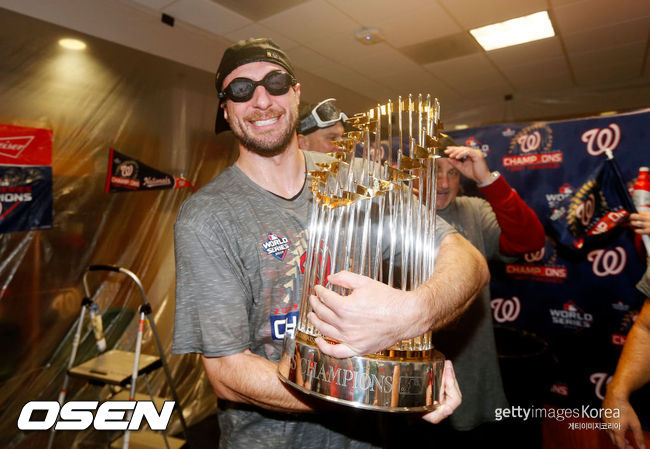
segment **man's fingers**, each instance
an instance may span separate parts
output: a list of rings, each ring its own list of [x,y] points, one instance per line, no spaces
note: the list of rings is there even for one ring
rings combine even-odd
[[[617,444],[616,437],[615,433],[610,429],[607,430],[607,435],[613,445],[618,446]]]
[[[426,414],[422,417],[425,421],[435,424],[440,422],[452,414],[457,407],[462,403],[462,396],[456,380],[452,362],[450,360],[446,360],[444,366],[443,376],[441,384],[441,403],[436,410]]]
[[[324,353],[330,356],[337,358],[346,358],[354,356],[360,354],[346,344],[331,344],[326,341],[321,337],[317,337],[315,341],[319,349]]]
[[[312,309],[318,317],[320,321],[332,324],[336,321],[337,317],[336,313],[331,309],[320,298],[310,294],[309,301]]]
[[[608,430],[608,435],[614,445],[620,449],[625,449],[630,444],[626,440],[625,436],[626,430],[622,428],[618,429]]]
[[[462,394],[459,387],[452,362],[449,360],[445,360],[445,368],[443,378],[444,392],[445,396],[443,397],[446,404],[450,407],[453,412],[462,402]]]
[[[424,420],[433,424],[438,424],[450,415],[452,411],[444,404],[438,407],[437,409],[422,416]]]
[[[332,325],[322,320],[313,312],[308,312],[307,318],[320,333],[330,338],[337,339],[337,340],[341,339],[341,335],[337,328]]]
[[[328,276],[328,282],[335,285],[352,290],[366,285],[368,278],[364,276],[354,273],[346,271],[341,271],[334,274]]]
[[[345,300],[341,296],[331,290],[324,287],[320,285],[314,287],[314,291],[323,304],[322,305],[328,308],[332,313],[336,314],[338,307],[340,307],[342,300]],[[320,317],[328,321],[332,321],[324,316]],[[313,302],[312,307],[313,309]]]
[[[630,426],[635,440],[637,445],[640,449],[645,449],[644,436],[640,426],[640,423],[636,422],[638,423],[634,423]]]
[[[457,159],[458,160],[464,161],[470,158],[473,163],[480,157],[481,159],[483,156],[481,152],[477,150],[468,147],[456,146],[450,146],[445,149],[445,152],[451,160]]]
[[[626,448],[628,443],[626,441],[624,432],[615,432],[614,437],[614,443],[617,447],[621,449],[625,449]]]
[[[448,154],[448,160],[453,166],[457,168],[461,167],[463,163],[467,161],[468,159],[471,161],[470,155],[465,152],[459,151],[461,152],[452,152]]]

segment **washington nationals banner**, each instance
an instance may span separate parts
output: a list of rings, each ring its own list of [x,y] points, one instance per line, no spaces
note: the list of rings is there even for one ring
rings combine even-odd
[[[51,152],[52,148],[52,134],[51,130],[0,124],[0,233],[32,230],[47,229],[52,227],[53,215]]]
[[[634,286],[645,271],[645,254],[640,254],[634,243],[634,233],[628,224],[625,189],[633,183],[640,166],[650,166],[650,109],[619,115],[550,122],[510,123],[448,132],[458,143],[481,149],[491,170],[498,170],[534,211],[545,226],[547,235],[545,247],[512,263],[491,263],[491,291],[494,325],[519,331],[522,340],[535,336],[547,343],[549,360],[539,367],[545,374],[547,401],[554,404],[599,406],[620,355],[621,348],[645,298]],[[542,355],[523,351],[519,356],[528,362]],[[605,161],[610,152],[617,163]],[[650,395],[642,401],[650,406]],[[526,347],[510,340],[514,347]],[[584,245],[577,251],[581,238]]]
[[[173,176],[158,170],[152,168],[135,159],[118,152],[110,147],[108,169],[105,189],[105,193],[110,193],[143,190],[151,190],[170,189],[186,187],[196,190],[192,184],[184,178]]]

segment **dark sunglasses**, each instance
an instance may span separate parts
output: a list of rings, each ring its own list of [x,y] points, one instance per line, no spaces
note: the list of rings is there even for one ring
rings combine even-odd
[[[248,101],[253,97],[255,89],[262,84],[268,93],[274,96],[286,94],[291,86],[297,84],[296,79],[287,73],[280,71],[271,71],[262,80],[256,81],[246,78],[236,78],[230,82],[228,86],[221,92],[217,96],[222,100],[227,97],[234,102],[244,102]]]

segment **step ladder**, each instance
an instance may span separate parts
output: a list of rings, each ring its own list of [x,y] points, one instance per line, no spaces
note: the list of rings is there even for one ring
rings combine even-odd
[[[165,442],[160,434],[154,432],[141,430],[142,431],[130,433],[129,447],[136,449],[159,449],[165,446]],[[159,397],[140,393],[136,393],[134,400],[138,401],[143,400],[153,400],[157,410],[161,410],[166,399]],[[179,449],[186,444],[185,440],[168,435],[167,436],[168,449]],[[122,390],[111,397],[111,400],[122,401],[130,400],[130,393],[126,390]],[[115,449],[121,449],[124,443],[123,436],[110,443],[110,448]]]
[[[83,298],[80,315],[74,337],[72,350],[62,388],[59,394],[58,401],[61,406],[64,404],[70,377],[82,378],[91,384],[100,386],[109,385],[113,388],[122,387],[129,387],[131,391],[122,390],[110,400],[153,400],[157,410],[161,410],[165,399],[141,394],[135,392],[137,379],[143,377],[149,390],[147,374],[162,367],[175,404],[174,410],[178,412],[180,422],[186,439],[188,435],[187,427],[179,398],[173,384],[170,371],[166,361],[154,321],[150,318],[152,311],[140,281],[136,275],[127,269],[111,265],[91,265],[84,274],[83,281],[86,296]],[[141,294],[142,304],[139,308],[139,322],[135,348],[135,352],[124,351],[115,349],[104,352],[105,342],[100,341],[101,328],[97,334],[99,355],[79,365],[74,364],[81,336],[85,313],[88,312],[92,320],[96,318],[95,313],[97,306],[91,298],[87,280],[88,273],[95,271],[109,271],[125,274],[136,284]],[[185,440],[166,435],[166,431],[159,433],[144,430],[133,432],[126,430],[122,436],[111,443],[110,448],[155,449],[163,448],[170,449],[178,449],[186,445]],[[141,353],[142,339],[145,321],[149,322],[158,352],[158,356]],[[50,435],[47,448],[52,449],[55,432],[55,425]],[[127,420],[131,418],[131,411],[127,411]]]

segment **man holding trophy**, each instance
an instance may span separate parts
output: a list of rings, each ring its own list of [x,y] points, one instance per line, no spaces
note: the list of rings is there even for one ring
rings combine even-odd
[[[235,44],[225,51],[215,78],[220,100],[215,131],[219,132],[230,128],[238,140],[239,154],[237,161],[184,203],[175,223],[176,281],[176,310],[173,353],[200,353],[209,379],[219,399],[220,447],[372,447],[382,443],[375,426],[370,427],[379,415],[314,399],[286,385],[277,376],[284,338],[297,328],[303,279],[301,272],[309,262],[306,252],[313,198],[306,174],[333,160],[329,155],[299,150],[296,133],[300,86],[295,79],[293,67],[286,54],[269,39],[252,39]],[[356,273],[324,273],[328,281],[351,290],[344,312],[350,317],[358,317],[358,324],[330,336],[325,328],[322,335],[338,340],[337,346],[319,339],[335,357],[370,354],[442,326],[460,315],[488,281],[487,264],[479,252],[441,219],[435,225],[436,267],[435,274],[413,290],[400,290]],[[422,417],[426,420],[439,423],[461,403],[452,369],[449,363],[441,382],[440,406]],[[309,315],[318,321],[317,312]]]

